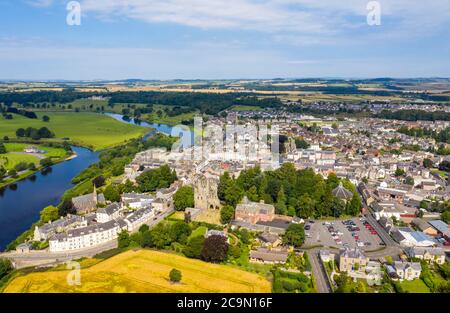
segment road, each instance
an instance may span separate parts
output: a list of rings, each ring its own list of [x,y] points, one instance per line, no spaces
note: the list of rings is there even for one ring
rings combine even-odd
[[[112,240],[89,248],[64,252],[50,252],[47,250],[33,250],[27,253],[21,253],[14,251],[3,253],[0,254],[0,258],[9,258],[13,263],[15,268],[21,268],[35,266],[50,266],[55,264],[67,262],[67,261],[79,259],[83,257],[92,257],[102,252],[117,248],[117,240]],[[156,216],[156,219],[151,219],[146,223],[150,228],[153,227],[174,211],[170,210],[162,214]]]
[[[308,254],[312,270],[312,272],[314,276],[317,292],[322,293],[331,293],[332,289],[329,283],[329,282],[325,268],[324,268],[322,263],[319,258],[319,250],[317,249],[313,249],[309,251],[308,250]]]

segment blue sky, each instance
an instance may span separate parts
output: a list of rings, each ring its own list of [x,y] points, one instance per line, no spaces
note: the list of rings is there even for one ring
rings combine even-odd
[[[131,78],[154,79],[194,79],[301,77],[424,77],[432,76],[450,77],[450,0],[379,0],[381,11],[381,26],[369,26],[366,21],[368,0],[126,0],[81,0],[81,26],[67,26],[67,0],[1,0],[0,5],[0,79],[50,80],[55,79],[120,79]]]

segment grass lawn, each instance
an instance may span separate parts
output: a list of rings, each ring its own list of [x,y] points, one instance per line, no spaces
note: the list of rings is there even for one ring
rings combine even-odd
[[[29,146],[33,146],[40,150],[46,151],[47,152],[43,153],[46,157],[57,158],[62,158],[66,156],[67,156],[67,152],[64,149],[60,148],[49,147],[44,145],[34,145],[22,143],[5,143],[5,145],[7,152],[23,152],[25,148]]]
[[[261,110],[261,107],[257,106],[250,106],[240,105],[236,105],[231,108],[232,111],[256,111]]]
[[[141,119],[152,123],[165,124],[172,125],[170,126],[180,125],[182,121],[186,120],[187,121],[192,121],[192,124],[194,118],[196,114],[195,112],[186,113],[177,115],[175,116],[168,116],[163,110],[163,108],[167,108],[170,106],[161,106],[155,105],[153,108],[153,112],[149,114],[146,114],[142,115]],[[156,112],[161,109],[162,113],[161,117],[158,116]]]
[[[404,290],[411,293],[430,293],[430,291],[429,289],[421,279],[416,279],[412,281],[406,281],[406,280],[400,283]]]
[[[0,117],[0,135],[3,136],[7,135],[11,138],[16,138],[15,132],[18,128],[35,127],[35,128],[46,127],[56,134],[56,138],[68,138],[74,143],[83,146],[98,150],[114,146],[132,138],[137,138],[149,131],[143,127],[122,123],[104,115],[93,113],[82,112],[78,113],[58,112],[37,112],[38,119],[29,119],[19,115],[14,114],[13,120],[5,120]],[[47,114],[50,118],[50,122],[42,122],[42,116]]]
[[[206,226],[200,226],[194,230],[191,234],[188,239],[189,239],[199,236],[204,236],[208,229]]]
[[[168,219],[181,220],[185,221],[184,220],[184,211],[177,211],[175,212],[169,216],[168,215]]]
[[[23,162],[28,164],[30,163],[34,163],[37,167],[39,164],[39,158],[33,155],[21,154],[7,153],[5,154],[0,155],[0,164],[8,170],[12,169],[18,164]]]
[[[87,292],[91,293],[110,292],[213,292],[219,293],[228,292],[271,292],[271,283],[260,275],[243,271],[229,266],[207,263],[202,261],[164,252],[149,250],[139,250],[135,251],[129,250],[85,269],[81,269],[81,285],[68,286],[67,281],[69,271],[65,270],[34,273],[14,278],[2,291],[11,293],[68,292]],[[168,280],[169,273],[174,267],[182,272],[182,279],[180,283],[173,284]]]

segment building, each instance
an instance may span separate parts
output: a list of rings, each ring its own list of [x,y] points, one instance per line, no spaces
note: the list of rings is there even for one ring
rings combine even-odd
[[[413,280],[419,278],[422,270],[420,263],[416,262],[407,262],[395,261],[393,266],[397,275],[399,279],[404,280]]]
[[[93,193],[88,194],[72,198],[72,202],[74,207],[76,210],[77,214],[85,214],[96,210],[98,204],[104,205],[106,202],[103,194],[97,194],[97,192],[95,187],[94,185],[94,189]]]
[[[395,241],[397,241],[401,246],[408,247],[431,247],[437,244],[432,238],[422,232],[418,231],[414,231],[409,228],[405,227],[401,227],[392,232],[392,235]]]
[[[334,262],[335,256],[336,255],[329,250],[320,250],[319,253],[320,258],[322,262]]]
[[[257,239],[261,242],[262,246],[267,247],[275,247],[279,246],[282,242],[281,238],[279,235],[268,232],[264,232],[258,236]]]
[[[112,203],[105,208],[101,208],[97,210],[96,215],[96,219],[98,223],[105,223],[114,219],[115,219],[119,218],[120,214],[121,206],[117,203]]]
[[[353,249],[345,249],[341,252],[339,262],[339,269],[341,272],[345,272],[364,271],[369,260],[362,252],[359,248],[355,248]]]
[[[154,200],[153,196],[145,194],[137,193],[132,192],[134,193],[126,193],[122,194],[121,199],[123,205],[128,207],[132,209],[142,209],[142,208],[150,206],[153,200]]]
[[[137,230],[141,226],[156,215],[154,215],[154,211],[153,209],[149,207],[150,208],[146,208],[138,210],[128,215],[124,220],[127,226],[128,230],[129,231],[133,231]]]
[[[427,262],[432,263],[441,264],[445,263],[445,261],[446,257],[445,252],[442,248],[436,247],[437,248],[417,247],[410,247],[405,250],[405,251],[410,258],[415,258],[427,261]]]
[[[93,247],[115,239],[118,237],[118,233],[127,228],[127,223],[121,219],[117,220],[113,220],[102,224],[96,224],[89,226],[70,230],[65,233],[60,233],[53,236],[49,241],[49,252],[61,252],[82,249]]]
[[[88,223],[86,218],[79,216],[69,214],[65,217],[61,217],[61,218],[55,221],[51,222],[51,221],[39,227],[37,225],[34,230],[34,241],[45,241],[50,239],[54,235],[65,231],[71,229],[79,227],[86,227]]]
[[[250,261],[252,262],[270,264],[274,264],[285,263],[287,260],[288,256],[288,252],[286,250],[276,249],[259,248],[256,250],[251,250],[250,253]]]
[[[338,187],[332,190],[332,194],[336,197],[344,201],[348,201],[349,200],[353,197],[353,193],[345,188],[346,187],[343,187],[342,183],[339,183]]]
[[[219,179],[217,176],[207,173],[205,174],[201,174],[196,176],[194,180],[194,191],[195,207],[202,210],[213,209],[220,209],[221,205],[217,194]]]
[[[426,221],[420,218],[416,218],[412,220],[412,224],[416,226],[419,230],[426,234],[431,236],[435,236],[438,235],[438,231],[433,227]]]
[[[437,230],[438,234],[440,234],[444,237],[448,239],[450,238],[450,229],[448,225],[449,224],[447,224],[441,220],[431,220],[433,221],[429,221],[429,224]]]
[[[261,221],[264,222],[269,222],[274,220],[275,216],[275,207],[270,204],[266,204],[263,202],[252,202],[245,196],[240,204],[236,205],[235,216],[235,220],[255,224]]]

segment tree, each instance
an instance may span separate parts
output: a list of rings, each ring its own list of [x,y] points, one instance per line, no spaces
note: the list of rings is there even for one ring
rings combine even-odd
[[[144,224],[140,226],[139,231],[141,233],[148,232],[149,230],[149,226],[146,224]]]
[[[98,188],[104,185],[106,180],[101,174],[100,176],[98,176],[92,180],[92,182],[96,188]]]
[[[12,169],[8,171],[8,175],[13,178],[17,178],[18,174],[17,176],[17,171],[14,169]]]
[[[25,137],[25,129],[21,128],[20,128],[16,130],[16,136],[19,137]]]
[[[361,209],[362,205],[360,196],[356,193],[353,193],[353,195],[350,201],[347,205],[347,214],[353,216],[354,216],[358,215],[361,211]]]
[[[439,170],[443,171],[450,172],[450,161],[445,160],[443,161],[439,164]]]
[[[129,233],[125,229],[118,234],[118,247],[121,249],[125,248],[129,246],[131,242]]]
[[[13,269],[12,263],[9,259],[3,258],[1,258],[0,261],[0,280],[5,276],[9,274]]]
[[[206,237],[201,254],[201,258],[206,261],[211,262],[221,262],[225,260],[227,256],[228,248],[227,238],[219,235],[213,235],[207,238]]]
[[[42,117],[43,122],[49,122],[50,120],[49,116],[45,115]]]
[[[152,241],[152,243],[156,248],[161,249],[171,244],[171,243],[176,241],[176,239],[175,234],[171,232],[171,228],[169,223],[163,223],[165,222],[157,224],[150,232]]]
[[[290,224],[287,229],[284,235],[283,236],[283,244],[295,246],[293,247],[299,247],[304,243],[305,237],[304,228],[302,224]]]
[[[176,282],[180,282],[182,278],[182,272],[174,268],[170,271],[169,276],[170,281],[176,283]]]
[[[423,161],[423,166],[426,168],[432,168],[433,166],[433,161],[431,159],[427,158],[426,157]]]
[[[65,216],[68,214],[76,214],[76,210],[71,199],[67,199],[62,202],[62,204],[58,207],[59,211],[59,215],[61,216]]]
[[[225,202],[226,204],[232,206],[232,207],[236,207],[236,206],[242,198],[244,193],[242,189],[234,182],[225,190],[225,196],[224,194]]]
[[[42,223],[46,223],[50,221],[54,221],[58,219],[59,217],[59,211],[57,207],[50,205],[43,209],[40,213],[40,220]]]
[[[203,246],[204,246],[205,240],[204,236],[196,236],[194,237],[189,239],[186,246],[183,250],[183,254],[188,257],[191,258],[195,258],[200,259],[202,254]]]
[[[394,175],[397,177],[400,177],[405,175],[406,174],[404,170],[399,168],[397,168]]]
[[[7,150],[4,144],[2,143],[0,143],[0,154],[6,154],[7,152]]]
[[[226,224],[230,223],[234,216],[235,209],[231,206],[229,205],[223,206],[220,212],[220,216],[221,222],[222,224]]]
[[[444,211],[441,215],[441,218],[444,222],[449,223],[450,221],[450,210],[448,210]]]
[[[308,149],[310,146],[310,144],[306,141],[304,139],[296,138],[295,140],[296,148],[299,149]]]
[[[105,197],[105,199],[110,201],[113,202],[118,202],[122,199],[121,198],[119,191],[117,187],[111,184],[105,188],[105,189],[103,193]]]
[[[187,224],[183,221],[177,221],[171,225],[170,230],[171,235],[173,243],[174,241],[178,242],[182,244],[186,243],[189,236],[191,235],[192,231],[188,224]]]
[[[413,186],[414,184],[414,178],[410,176],[407,176],[404,181],[405,184]]]
[[[259,197],[258,192],[256,186],[252,186],[247,192],[246,194],[249,200],[254,202],[258,202],[259,201]]]
[[[175,171],[170,169],[169,165],[164,165],[158,168],[146,171],[136,178],[136,180],[139,185],[139,190],[142,192],[146,192],[155,191],[156,189],[165,188],[169,187],[177,178]]]
[[[0,166],[0,181],[2,181],[2,180],[6,174],[6,169],[2,166]]]
[[[277,201],[275,206],[277,213],[282,215],[286,215],[287,211],[286,200],[286,198],[283,187],[281,187],[281,188],[277,195]]]
[[[194,206],[194,191],[192,187],[190,186],[181,186],[173,196],[174,206],[177,211],[183,211],[187,208],[190,208]]]
[[[218,197],[221,201],[225,201],[225,196],[227,188],[231,186],[233,183],[233,181],[228,172],[226,172],[222,175],[221,175],[218,186],[218,192],[217,190],[218,196]]]
[[[48,167],[52,165],[53,165],[52,159],[50,158],[45,158],[40,160],[40,165],[43,167]]]

